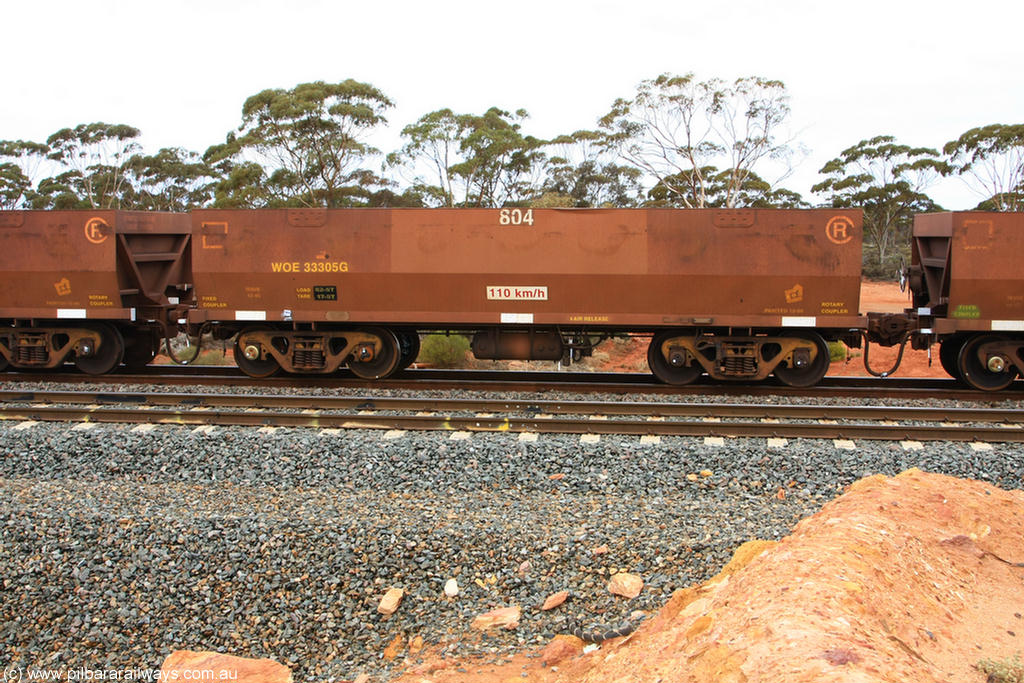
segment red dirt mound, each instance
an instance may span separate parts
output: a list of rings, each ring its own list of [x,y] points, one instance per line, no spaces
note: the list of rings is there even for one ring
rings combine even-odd
[[[982,659],[1008,661],[1024,647],[1024,491],[1004,491],[983,483],[910,470],[896,477],[872,476],[851,484],[846,493],[797,525],[792,534],[781,541],[744,543],[719,575],[700,586],[680,590],[632,635],[605,642],[598,650],[583,655],[571,636],[559,636],[541,654],[521,655],[505,666],[435,660],[415,665],[399,683],[504,683],[515,679],[546,683],[609,683],[655,681],[702,683],[856,681],[866,683],[897,681],[982,683],[987,678],[976,666]]]

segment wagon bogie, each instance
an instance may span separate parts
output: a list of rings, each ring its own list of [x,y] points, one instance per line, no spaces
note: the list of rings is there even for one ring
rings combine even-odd
[[[110,371],[122,361],[125,349],[124,339],[120,330],[110,323],[95,322],[73,327],[56,324],[48,324],[44,321],[33,326],[14,326],[8,331],[0,333],[0,354],[4,364],[19,369],[53,369],[71,360],[82,370],[90,374],[102,374]]]
[[[252,326],[239,331],[235,343],[235,358],[241,370],[254,377],[269,377],[280,371],[299,374],[331,374],[346,365],[357,376],[367,379],[382,379],[402,368],[401,363],[413,353],[413,340],[404,332],[405,350],[394,332],[388,329],[372,327],[356,329],[320,330],[296,330],[271,327]]]
[[[756,335],[751,335],[662,332],[655,335],[649,348],[648,361],[652,371],[662,381],[672,384],[687,384],[704,373],[713,379],[739,381],[761,381],[773,374],[785,383],[794,386],[809,386],[817,383],[826,374],[829,364],[828,346],[817,332],[809,330],[795,331],[778,331]]]

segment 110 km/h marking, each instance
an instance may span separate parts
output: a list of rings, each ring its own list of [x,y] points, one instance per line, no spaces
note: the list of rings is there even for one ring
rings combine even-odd
[[[488,300],[535,301],[540,300],[544,301],[548,300],[548,288],[545,286],[487,286],[486,291]]]

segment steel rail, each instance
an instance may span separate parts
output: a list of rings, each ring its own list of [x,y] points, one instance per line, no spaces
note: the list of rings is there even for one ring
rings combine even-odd
[[[98,406],[74,407],[46,406],[6,406],[0,406],[0,420],[195,425],[296,427],[332,429],[441,430],[445,431],[690,436],[950,441],[1024,442],[1024,430],[1018,424],[1005,427],[949,425],[918,425],[843,423],[828,421],[804,423],[733,422],[710,422],[695,420],[607,420],[530,417],[521,418],[438,415],[389,415],[329,414],[304,412],[236,411],[153,408],[147,409]]]
[[[0,380],[12,383],[47,382],[86,384],[134,384],[255,386],[289,388],[369,388],[432,390],[474,390],[532,392],[549,390],[594,393],[644,393],[664,395],[721,395],[896,398],[915,399],[943,398],[981,402],[995,402],[1024,399],[1024,380],[1000,392],[984,392],[965,388],[952,379],[920,378],[903,378],[827,377],[817,386],[805,388],[793,388],[770,381],[754,385],[711,381],[682,386],[672,386],[659,383],[650,375],[638,373],[587,373],[519,371],[440,370],[426,369],[406,370],[389,379],[374,383],[341,373],[329,376],[307,376],[293,375],[256,379],[243,375],[236,368],[217,366],[152,366],[144,372],[93,376],[74,371],[52,373],[10,371],[0,374]]]
[[[830,419],[947,422],[977,422],[1024,423],[1024,409],[1004,408],[968,408],[933,406],[890,406],[872,405],[850,406],[710,403],[571,401],[478,399],[309,396],[124,392],[120,393],[52,391],[0,391],[0,403],[95,404],[108,405],[264,408],[328,411],[350,410],[367,411],[425,411],[455,413],[459,412],[604,416],[635,415],[657,417],[744,418],[804,420]]]

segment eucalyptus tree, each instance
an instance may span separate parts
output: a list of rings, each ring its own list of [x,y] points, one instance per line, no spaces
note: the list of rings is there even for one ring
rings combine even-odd
[[[544,141],[522,133],[522,123],[529,116],[525,110],[510,112],[492,106],[481,115],[457,114],[447,108],[428,113],[401,131],[406,143],[401,149],[389,156],[389,165],[410,176],[413,189],[424,197],[429,204],[437,206],[461,206],[494,207],[524,203],[539,192],[541,173],[545,162]]]
[[[47,139],[48,158],[68,169],[54,178],[55,183],[40,184],[41,203],[48,197],[62,197],[61,203],[69,203],[69,193],[77,197],[81,208],[105,209],[120,208],[126,195],[131,195],[133,189],[127,171],[129,160],[142,148],[137,141],[141,131],[129,125],[97,122],[59,130]],[[54,192],[55,185],[60,185],[60,192]]]
[[[542,190],[547,197],[565,197],[564,205],[575,207],[629,207],[640,205],[642,192],[641,179],[642,173],[637,167],[616,164],[616,155],[608,149],[607,136],[601,131],[581,130],[568,135],[560,135],[546,144],[551,153],[547,166],[547,173]]]
[[[984,199],[978,208],[1000,211],[1024,211],[1024,124],[991,124],[968,130],[957,139],[946,143],[942,151],[949,157],[949,172],[959,174]]]
[[[893,136],[876,136],[842,151],[840,156],[829,161],[819,172],[827,178],[811,188],[813,192],[825,194],[830,205],[837,208],[863,207],[864,216],[865,248],[873,247],[877,261],[876,275],[893,265],[892,260],[899,238],[909,233],[914,214],[941,208],[924,192],[943,173],[948,172],[948,167],[935,149],[898,144]]]
[[[386,123],[385,112],[394,105],[384,93],[372,85],[350,79],[337,83],[316,82],[300,84],[291,89],[267,89],[248,98],[242,107],[242,123],[238,131],[229,134],[224,144],[213,146],[205,153],[204,160],[213,165],[224,178],[216,189],[217,205],[289,205],[335,207],[365,204],[376,188],[388,183],[369,168],[367,163],[379,152],[366,141],[373,130]]]
[[[469,117],[465,123],[465,135],[461,141],[462,160],[451,167],[451,172],[463,182],[467,192],[466,205],[495,207],[522,202],[535,195],[539,182],[539,169],[544,164],[543,140],[522,134],[521,124],[529,116],[523,108],[511,113],[492,107],[482,115]]]
[[[127,165],[134,190],[134,197],[130,208],[160,211],[182,211],[205,206],[212,200],[213,171],[199,157],[196,153],[179,148],[163,148],[153,155],[135,155]]]
[[[28,141],[16,140],[18,141],[0,141],[0,208],[7,209],[21,208],[30,204],[33,196],[34,180],[49,151],[48,147],[44,144]]]
[[[738,190],[733,190],[730,185],[732,178],[728,170],[722,171],[713,166],[707,166],[696,171],[704,178],[705,198],[705,206],[711,208],[783,208],[787,209],[810,208],[810,204],[797,192],[782,188],[775,187],[753,172],[748,173]],[[678,194],[678,188],[689,188],[693,186],[693,180],[683,173],[681,177],[670,177],[667,182],[656,184],[648,193],[648,205],[686,207],[686,198]]]
[[[256,208],[287,204],[287,197],[273,197],[270,189],[267,184],[263,167],[254,161],[235,161],[228,157],[218,159],[217,154],[211,154],[211,148],[203,155],[203,160],[209,165],[217,179],[213,184],[213,206],[220,208]]]
[[[407,141],[402,148],[388,156],[388,165],[408,174],[411,185],[423,194],[432,205],[451,207],[464,201],[464,194],[460,193],[457,200],[457,181],[450,168],[460,161],[460,148],[467,115],[456,115],[451,109],[445,108],[425,114],[415,122],[404,127],[400,134]]]
[[[32,185],[30,180],[16,163],[10,162],[0,162],[0,209],[14,209],[22,207],[27,195],[31,190]]]
[[[600,121],[600,125],[622,158],[662,185],[691,209],[707,206],[712,179],[705,175],[704,169],[714,167],[725,173],[725,206],[735,206],[745,181],[755,168],[770,159],[786,163],[793,150],[787,141],[777,139],[790,115],[787,92],[783,82],[759,77],[743,77],[729,83],[720,79],[698,81],[692,72],[684,75],[666,74],[641,82],[632,98],[615,100],[611,110]]]
[[[91,208],[89,202],[81,197],[81,191],[80,174],[76,171],[65,171],[63,172],[40,180],[31,197],[30,206],[34,209],[82,209]]]

